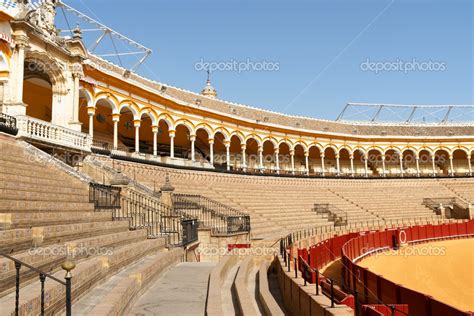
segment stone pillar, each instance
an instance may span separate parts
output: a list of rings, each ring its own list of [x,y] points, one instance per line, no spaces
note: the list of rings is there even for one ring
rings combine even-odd
[[[468,165],[469,175],[472,175],[472,171],[471,160],[471,155],[468,155],[467,157]]]
[[[140,129],[140,120],[134,120],[135,134],[135,153],[139,153]]]
[[[278,175],[280,172],[280,168],[279,153],[279,149],[276,149],[274,153],[275,155],[275,157],[276,171]]]
[[[195,160],[195,145],[196,135],[190,135],[191,149],[191,159],[193,163]]]
[[[350,154],[349,158],[350,158],[351,174],[353,178],[355,176],[354,167],[354,158],[353,154]]]
[[[213,138],[209,138],[208,140],[210,148],[210,164],[213,165],[214,163],[214,153],[213,148],[214,140]]]
[[[304,153],[305,159],[305,166],[307,175],[309,175],[310,171],[309,168],[309,151],[305,151]]]
[[[23,91],[24,71],[25,53],[25,49],[29,43],[29,37],[21,35],[23,36],[15,36],[14,40],[15,40],[17,51],[16,60],[17,64],[17,68],[15,76],[16,81],[16,85],[14,90],[15,92],[14,96],[13,103],[19,104],[23,104]]]
[[[226,150],[226,167],[227,171],[230,171],[230,141],[224,141],[224,143]]]
[[[399,156],[400,172],[400,176],[402,177],[404,176],[403,161],[403,155],[401,155]]]
[[[113,147],[114,150],[117,150],[118,146],[118,125],[120,118],[120,114],[113,114],[112,118],[114,129]]]
[[[169,175],[170,174],[166,173],[165,183],[160,189],[161,194],[160,201],[163,204],[171,208],[173,208],[173,193],[175,189],[171,184],[170,182]]]
[[[293,148],[292,150],[290,150],[291,166],[291,171],[294,176],[295,173],[295,169],[294,154],[295,153]]]
[[[159,126],[152,126],[153,140],[153,156],[156,157],[157,157],[157,146],[158,138]]]
[[[453,159],[453,155],[451,154],[449,155],[450,167],[450,172],[449,172],[451,176],[454,176],[455,171],[454,173]]]
[[[386,177],[386,172],[385,159],[385,155],[384,153],[381,157],[382,163],[382,176],[385,177]]]
[[[336,171],[338,177],[340,174],[340,159],[339,161],[340,157],[339,154],[337,154],[335,155],[336,161]]]
[[[323,151],[320,155],[321,163],[322,176],[325,176],[325,155]]]
[[[433,176],[436,176],[437,172],[436,174],[435,158],[434,154],[432,154],[431,157],[432,162],[432,166]]]
[[[246,170],[246,144],[241,144],[242,158],[242,168],[245,173]]]
[[[263,163],[263,146],[258,146],[259,163],[259,167],[262,172],[264,168]]]
[[[170,142],[170,157],[173,158],[174,158],[174,144],[175,132],[174,130],[170,130],[169,132]]]
[[[417,154],[416,159],[416,163],[417,177],[420,177],[420,170],[419,161],[419,157]]]
[[[91,107],[88,107],[87,109],[89,117],[89,134],[92,139],[93,139],[94,133],[94,122],[95,108]]]
[[[468,206],[468,213],[469,219],[474,219],[474,206],[469,203]]]
[[[70,124],[73,125],[79,125],[80,127],[79,116],[79,104],[80,78],[82,77],[82,73],[77,71],[72,73],[73,81],[73,93],[74,97],[73,102],[73,110]]]
[[[364,162],[365,176],[367,179],[368,175],[368,160],[367,155],[364,154]]]

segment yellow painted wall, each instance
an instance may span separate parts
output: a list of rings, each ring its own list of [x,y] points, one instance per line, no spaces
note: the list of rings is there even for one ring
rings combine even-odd
[[[24,103],[27,104],[26,113],[29,116],[50,122],[52,117],[52,90],[45,87],[42,87],[31,82],[27,80],[24,81],[23,100]]]

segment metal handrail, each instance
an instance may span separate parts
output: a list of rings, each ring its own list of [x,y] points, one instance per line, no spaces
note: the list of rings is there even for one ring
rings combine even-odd
[[[16,118],[12,116],[8,115],[4,113],[0,113],[0,130],[9,134],[15,135],[18,133],[17,122]]]
[[[67,272],[65,277],[65,281],[63,281],[46,272],[40,270],[34,267],[29,264],[19,260],[9,255],[0,252],[0,256],[4,257],[15,262],[16,277],[15,288],[15,315],[19,315],[19,307],[20,285],[20,270],[22,266],[24,266],[38,273],[40,278],[41,288],[41,296],[40,300],[41,304],[41,315],[44,315],[45,309],[45,283],[47,277],[53,280],[66,287],[66,315],[69,316],[71,315],[72,298],[71,297],[71,279],[72,277],[69,271]]]
[[[313,211],[317,212],[319,214],[327,214],[327,219],[335,223],[333,224],[335,225],[341,226],[343,225],[347,225],[348,221],[348,213],[331,204],[314,204]]]

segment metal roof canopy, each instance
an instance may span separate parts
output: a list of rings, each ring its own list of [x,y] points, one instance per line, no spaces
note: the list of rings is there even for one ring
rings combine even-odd
[[[474,105],[410,105],[388,104],[348,103],[337,117],[336,121],[360,122],[369,123],[390,123],[419,124],[435,124],[464,123],[474,123]]]
[[[62,32],[67,32],[73,35],[73,28],[80,25],[86,27],[80,27],[83,34],[84,43],[89,46],[88,50],[91,54],[108,59],[113,56],[118,60],[118,64],[122,67],[127,69],[131,72],[135,72],[141,64],[142,65],[152,52],[152,50],[116,31],[66,4],[62,1],[58,1],[57,6],[57,11],[61,11],[63,19]],[[131,56],[136,58],[130,62],[128,66],[124,64],[125,62],[123,59]],[[126,52],[119,51],[117,45],[116,41],[125,46]],[[105,41],[106,38],[110,39],[109,46],[106,46]],[[102,53],[96,53],[97,49],[102,49]],[[75,21],[77,24],[70,24]],[[91,34],[89,37],[87,34]]]

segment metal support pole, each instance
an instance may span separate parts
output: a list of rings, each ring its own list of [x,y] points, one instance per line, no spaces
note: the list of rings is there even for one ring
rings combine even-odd
[[[19,299],[20,281],[20,271],[21,265],[20,263],[15,261],[16,277],[16,281],[15,306],[15,315],[18,316],[19,314]]]
[[[355,307],[354,306],[355,312],[355,316],[359,316],[358,308],[359,310],[358,303],[358,292],[356,288],[354,291]]]
[[[297,266],[297,258],[294,258],[294,263],[295,277],[296,279],[298,277],[297,272],[298,271]]]
[[[71,304],[71,282],[72,276],[70,275],[66,275],[65,279],[66,281],[66,314],[67,316],[71,316],[72,315]]]

